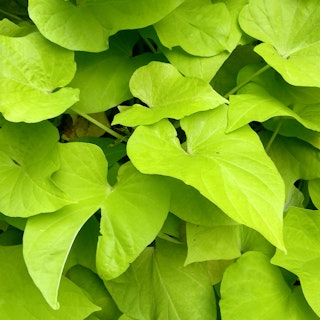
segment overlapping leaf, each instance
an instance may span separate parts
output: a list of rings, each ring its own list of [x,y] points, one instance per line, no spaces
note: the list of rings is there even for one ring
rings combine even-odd
[[[227,109],[223,106],[214,110],[195,114],[181,120],[181,128],[185,131],[187,138],[185,151],[181,146],[174,128],[166,119],[152,126],[139,126],[129,140],[127,148],[128,154],[135,166],[142,172],[150,174],[160,174],[174,177],[179,179],[199,190],[202,194],[214,203],[233,219],[250,227],[260,232],[273,244],[283,249],[282,232],[282,213],[284,202],[284,187],[283,182],[273,163],[266,154],[257,136],[249,127],[244,127],[229,134],[225,133],[227,118]]]
[[[52,310],[42,297],[41,294],[32,281],[25,266],[23,259],[21,246],[14,246],[4,247],[0,246],[0,262],[1,260],[0,277],[1,284],[0,291],[0,313],[2,318],[10,320],[19,319],[35,319],[39,320],[46,319],[59,320],[63,319],[78,320],[82,320],[91,314],[91,313],[100,309],[89,300],[83,291],[69,280],[63,277],[61,283],[59,297],[61,305],[59,310]]]
[[[279,136],[277,136],[268,151],[269,155],[273,161],[281,175],[285,183],[287,194],[295,182],[300,179],[308,180],[320,178],[320,151],[314,147],[307,143],[298,139]],[[265,132],[260,135],[266,145],[271,138],[271,134]]]
[[[34,32],[23,37],[17,37],[13,38],[4,36],[0,36],[0,79],[1,83],[0,92],[0,111],[7,120],[14,122],[38,122],[45,119],[49,119],[58,116],[75,103],[78,99],[79,91],[70,87],[64,87],[70,82],[74,75],[76,67],[73,58],[73,52],[60,47],[50,42],[37,32]]]
[[[99,274],[104,280],[108,280],[117,277],[129,267],[129,263],[133,262],[146,246],[150,244],[159,232],[167,216],[169,209],[169,193],[164,182],[160,177],[144,175],[139,172],[129,163],[120,168],[118,176],[118,182],[114,189],[109,195],[102,205],[102,214],[100,226],[100,232],[102,236],[99,238],[97,252],[97,269]]]
[[[43,214],[28,220],[24,235],[24,256],[29,273],[49,304],[54,308],[58,308],[58,292],[62,271],[73,242],[77,234],[86,221],[97,211],[108,192],[108,186],[106,181],[107,167],[107,163],[101,150],[93,144],[76,143],[65,144],[59,145],[61,157],[61,168],[55,175],[54,180],[57,185],[63,187],[66,192],[78,202],[65,207],[58,211],[47,215]]]
[[[295,208],[293,207],[289,209],[284,221],[284,239],[287,250],[287,254],[277,251],[271,262],[284,268],[296,274],[299,278],[305,298],[316,313],[320,317],[319,297],[320,277],[319,273],[320,263],[320,215],[319,211],[309,210],[302,208]]]
[[[272,70],[268,70],[241,89],[237,95],[230,96],[230,103],[228,113],[228,131],[234,130],[252,121],[257,121],[262,122],[277,116],[289,117],[295,119],[305,127],[312,130],[320,131],[320,125],[319,108],[320,104],[319,89],[307,87],[302,91],[298,88],[287,84]],[[239,83],[243,82],[246,77],[252,76],[251,69],[253,73],[258,69],[252,68],[246,68],[240,72]]]
[[[200,111],[216,108],[227,101],[212,89],[209,84],[200,79],[183,77],[172,65],[159,62],[152,62],[146,66],[139,68],[133,75],[130,81],[130,89],[133,95],[148,105],[149,109],[137,103],[126,110],[115,116],[113,124],[120,124],[128,126],[133,126],[150,124],[155,123],[164,118],[169,118],[180,119],[187,115]]]
[[[229,267],[224,274],[221,286],[221,295],[220,306],[222,319],[227,320],[232,320],[236,319],[243,320],[263,319],[267,320],[278,319],[319,319],[308,305],[299,287],[292,287],[287,284],[279,268],[270,264],[268,257],[259,252],[247,252],[239,258],[237,262]]]
[[[176,46],[180,46],[185,51],[193,55],[210,57],[215,56],[225,51],[231,52],[239,42],[240,38],[239,34],[231,32],[233,26],[231,16],[226,5],[221,2],[214,4],[209,0],[190,0],[186,1],[163,19],[154,25],[156,31],[162,44],[169,49]]]
[[[103,281],[99,278],[97,274],[86,268],[80,265],[76,265],[68,271],[68,278],[72,280],[76,284],[80,287],[84,289],[90,296],[91,300],[97,304],[102,309],[94,314],[98,319],[105,320],[112,320],[117,319],[120,313],[117,307],[103,283]]]
[[[112,278],[124,272],[129,265],[155,237],[160,230],[168,212],[169,200],[167,191],[158,179],[140,174],[129,164],[122,168],[117,185],[112,189],[107,182],[107,162],[101,150],[96,145],[75,142],[59,145],[61,160],[61,168],[54,176],[54,182],[72,197],[77,202],[48,215],[39,215],[28,220],[24,235],[24,256],[30,275],[50,305],[54,308],[58,307],[58,291],[61,275],[69,252],[76,236],[83,225],[98,209],[102,207],[102,215],[101,234],[97,256],[98,269],[107,278]]]
[[[128,0],[122,1],[102,0],[98,2],[94,0],[79,0],[74,3],[70,1],[42,0],[30,0],[28,8],[30,17],[44,36],[50,40],[68,49],[81,51],[98,52],[108,49],[108,38],[120,30],[141,28],[152,24],[160,20],[177,7],[184,0],[151,0],[146,2],[145,0],[132,1]]]
[[[129,33],[118,36],[110,43],[111,47],[107,52],[99,53],[76,53],[77,71],[71,85],[80,89],[80,101],[74,106],[79,110],[85,113],[93,113],[107,110],[131,98],[132,96],[129,89],[129,81],[134,71],[141,66],[151,61],[153,56],[149,54],[143,54],[135,57],[131,57],[131,53],[134,42],[130,43],[131,39],[135,40],[137,37],[137,33]],[[128,41],[131,46],[131,51],[127,52],[123,48],[124,45],[128,45]]]
[[[251,36],[264,42],[254,48],[256,52],[263,57],[266,62],[280,73],[286,81],[293,85],[304,86],[320,86],[320,81],[318,76],[320,71],[320,65],[319,61],[320,53],[320,25],[316,22],[320,17],[320,8],[317,0],[302,1],[298,0],[251,0],[248,5],[244,7],[240,14],[239,21],[242,29]]]
[[[46,122],[35,124],[15,124],[7,122],[0,130],[0,211],[6,215],[16,217],[27,217],[45,212],[52,212],[72,202],[71,199],[54,184],[51,177],[53,173],[59,169],[59,157],[57,148],[58,134],[57,130],[50,124]]]
[[[186,232],[188,248],[188,255],[185,263],[187,264],[200,261],[221,260],[229,260],[237,258],[241,256],[241,254],[247,251],[257,251],[262,252],[271,257],[274,253],[274,247],[257,232],[242,225],[228,224],[230,225],[221,225],[218,223],[214,226],[209,227],[205,226],[196,225],[188,223],[186,227]]]
[[[183,220],[198,225],[206,226],[227,225],[238,225],[238,223],[231,219],[209,200],[205,197],[196,189],[184,183],[180,180],[171,178],[167,180],[166,186],[170,191],[170,211]]]
[[[150,27],[140,30],[139,33],[146,39],[152,39],[157,45],[159,49],[165,56],[171,64],[185,76],[198,78],[203,80],[209,82],[217,72],[222,65],[226,60],[229,57],[230,53],[226,51],[224,51],[214,56],[209,57],[197,56],[192,55],[186,52],[180,47],[174,47],[170,49],[162,45],[154,29]]]
[[[214,295],[209,280],[205,264],[193,264],[183,268],[183,264],[186,252],[185,248],[181,245],[174,244],[163,240],[157,240],[156,248],[147,248],[130,267],[127,272],[116,279],[105,282],[108,289],[121,311],[130,317],[137,319],[180,320],[178,319],[193,320],[198,318],[204,320],[215,319],[216,315],[216,311]]]

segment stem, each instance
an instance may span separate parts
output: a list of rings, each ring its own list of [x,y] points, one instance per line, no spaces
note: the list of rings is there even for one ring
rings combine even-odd
[[[143,38],[144,41],[149,48],[152,52],[152,53],[157,54],[157,51],[153,46],[151,42],[148,38]]]
[[[238,85],[231,90],[227,93],[224,96],[225,99],[229,98],[229,96],[233,94],[238,91],[238,90],[249,82],[256,77],[270,68],[270,66],[268,65],[266,65],[260,69],[243,82]]]
[[[20,21],[24,20],[19,17],[4,10],[0,8],[0,12],[4,14],[9,17],[10,17],[19,21]]]
[[[266,145],[265,151],[268,153],[269,150],[277,135],[278,134],[281,127],[283,123],[283,120],[281,119],[278,124],[269,141],[268,142],[267,147]]]
[[[73,108],[70,109],[79,115],[103,130],[114,137],[121,140],[122,141],[126,141],[127,139],[127,137],[123,136],[117,132],[106,126],[101,123],[92,117],[87,114],[84,113],[77,109]]]

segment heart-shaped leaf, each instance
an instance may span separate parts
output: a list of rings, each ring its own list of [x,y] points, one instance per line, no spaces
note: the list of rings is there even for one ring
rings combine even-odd
[[[165,118],[179,119],[196,112],[215,108],[228,101],[214,91],[210,85],[204,81],[196,78],[191,78],[183,77],[172,65],[159,62],[151,62],[146,66],[142,67],[135,71],[130,81],[130,89],[133,95],[148,105],[149,109],[139,104],[134,105],[126,110],[115,116],[113,124],[120,124],[128,126],[133,126],[151,124]]]
[[[69,87],[65,87],[73,78],[76,68],[73,57],[73,52],[60,47],[52,43],[46,39],[38,32],[34,32],[23,37],[18,37],[12,38],[4,36],[0,36],[0,111],[7,120],[14,122],[38,122],[45,119],[49,119],[58,116],[71,106],[78,100],[79,90]]]
[[[58,290],[62,272],[68,255],[75,238],[86,221],[100,208],[102,213],[101,236],[98,243],[97,262],[98,271],[108,278],[116,277],[127,269],[129,265],[158,234],[167,215],[169,206],[169,195],[159,178],[142,175],[132,165],[128,164],[121,168],[117,184],[112,189],[106,180],[107,172],[107,163],[101,149],[92,144],[75,142],[73,143],[59,145],[61,161],[61,166],[54,176],[54,182],[72,197],[77,202],[50,214],[42,214],[28,220],[24,235],[24,255],[28,270],[32,278],[50,305],[54,308],[58,307]]]
[[[243,320],[263,319],[267,320],[276,319],[304,319],[317,320],[317,316],[308,305],[303,295],[300,287],[294,287],[287,284],[279,268],[270,264],[269,258],[260,252],[248,252],[243,255],[225,271],[221,285],[221,295],[220,306],[222,319],[227,320],[232,320],[236,319]]]
[[[169,211],[169,193],[163,180],[159,177],[141,174],[129,163],[120,168],[118,176],[118,182],[116,186],[106,199],[102,205],[102,214],[100,226],[100,232],[102,236],[99,238],[97,252],[97,269],[100,276],[105,280],[109,280],[118,276],[129,267],[129,263],[133,262],[148,244],[149,245],[160,231]]]
[[[227,51],[223,51],[216,55],[208,57],[199,56],[195,56],[190,54],[185,51],[180,47],[174,47],[171,49],[169,49],[162,44],[159,39],[154,29],[149,27],[139,31],[140,35],[145,39],[151,39],[155,42],[159,49],[165,56],[174,67],[185,76],[198,78],[203,80],[209,82],[217,72],[229,56],[231,54]]]
[[[320,211],[310,210],[302,208],[291,207],[288,212],[284,220],[284,240],[287,251],[287,255],[277,250],[275,256],[272,258],[271,262],[284,268],[296,274],[299,278],[304,295],[309,304],[317,314],[320,317],[319,295],[320,279],[319,271],[320,265]]]
[[[314,22],[320,19],[320,8],[317,0],[302,1],[298,0],[250,0],[249,4],[243,8],[239,17],[239,21],[242,29],[251,36],[262,41],[255,49],[258,54],[263,57],[266,62],[280,73],[286,81],[293,85],[302,86],[320,86],[320,80],[318,76],[320,71],[320,66],[319,62],[320,54],[320,26]]]
[[[170,49],[175,46],[179,46],[185,51],[192,55],[209,57],[217,55],[225,51],[231,52],[239,42],[241,36],[237,33],[231,33],[233,25],[230,13],[226,5],[221,2],[214,4],[209,0],[190,0],[185,2],[168,15],[163,19],[154,25],[156,31],[162,44]]]
[[[99,52],[108,49],[108,38],[120,30],[141,28],[152,24],[160,20],[182,3],[184,0],[163,0],[160,2],[157,0],[137,0],[133,2],[130,0],[119,1],[107,0],[96,1],[96,0],[61,1],[51,0],[29,0],[28,10],[31,18],[41,32],[49,40],[69,49],[74,50],[94,52]]]
[[[227,108],[223,106],[213,110],[195,114],[181,120],[181,127],[185,132],[187,137],[186,146],[182,148],[178,139],[176,131],[167,119],[151,126],[141,126],[137,128],[129,140],[127,147],[128,154],[134,165],[143,173],[167,175],[181,180],[197,189],[206,197],[233,219],[258,231],[272,243],[282,249],[284,248],[282,238],[282,213],[284,202],[284,187],[283,182],[273,163],[266,154],[260,141],[256,134],[247,126],[229,134],[225,133],[227,122]]]
[[[1,281],[0,294],[1,298],[0,311],[1,316],[5,319],[47,319],[58,320],[62,319],[81,320],[87,317],[93,312],[98,311],[100,308],[92,303],[84,292],[78,287],[65,277],[62,278],[59,295],[61,304],[59,310],[52,310],[50,306],[46,303],[41,294],[30,278],[23,259],[22,250],[22,246],[0,246],[0,259],[1,263],[0,274],[0,283]]]
[[[54,308],[58,308],[58,291],[62,272],[69,252],[77,234],[88,219],[92,215],[97,211],[108,192],[108,186],[105,179],[107,171],[107,164],[104,156],[101,150],[94,144],[76,143],[64,144],[59,145],[61,160],[61,169],[54,175],[54,180],[57,185],[62,187],[77,203],[67,206],[56,212],[49,214],[42,214],[29,219],[26,226],[24,234],[24,245],[23,247],[24,257],[29,273],[49,304]]]
[[[7,122],[0,130],[0,210],[3,214],[14,217],[27,217],[45,212],[51,212],[71,203],[71,199],[54,184],[51,175],[60,168],[59,154],[57,149],[59,136],[57,131],[49,122],[45,122],[34,124],[28,124],[22,123],[16,124]]]
[[[105,284],[121,311],[135,319],[139,319],[178,320],[182,319],[189,320],[200,319],[207,320],[216,319],[216,306],[214,294],[208,277],[206,265],[197,263],[184,267],[183,265],[186,253],[184,246],[158,239],[155,248],[146,248],[144,252],[133,262],[127,272],[112,281],[106,281]]]

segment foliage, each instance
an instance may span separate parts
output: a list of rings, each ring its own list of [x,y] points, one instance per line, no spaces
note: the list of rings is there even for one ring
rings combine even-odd
[[[0,315],[7,320],[26,319],[122,320],[211,319],[233,320],[262,319],[320,319],[320,313],[320,75],[320,9],[318,0],[140,0],[136,1],[84,0],[0,0],[0,263]]]

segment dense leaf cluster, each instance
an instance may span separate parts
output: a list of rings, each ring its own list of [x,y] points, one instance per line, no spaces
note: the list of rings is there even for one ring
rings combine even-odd
[[[320,8],[318,0],[99,0],[0,0],[0,318],[8,320],[25,319],[114,320],[176,320],[320,319],[320,84]]]

